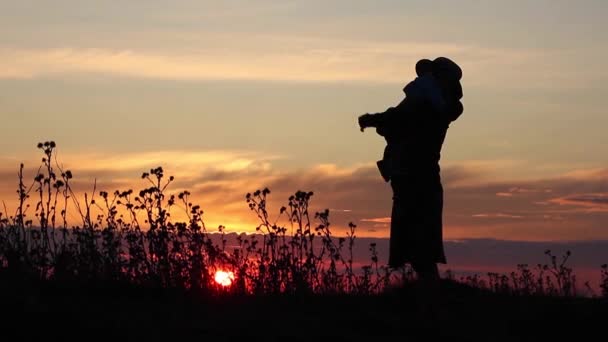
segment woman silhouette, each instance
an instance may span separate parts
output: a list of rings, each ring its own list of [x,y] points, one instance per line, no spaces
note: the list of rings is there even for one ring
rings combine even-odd
[[[366,114],[359,117],[360,128],[375,127],[378,134],[384,136],[387,142],[383,158],[378,164],[381,173],[385,180],[390,182],[393,193],[393,203],[391,219],[389,254],[389,266],[397,268],[409,262],[425,288],[429,289],[437,287],[440,277],[436,263],[446,263],[443,245],[442,228],[443,190],[440,177],[440,153],[450,123],[458,118],[463,112],[463,107],[460,101],[463,95],[460,83],[462,72],[459,66],[448,58],[440,57],[432,61],[423,59],[416,64],[417,78],[404,88],[406,96],[402,102],[384,112],[375,114]]]

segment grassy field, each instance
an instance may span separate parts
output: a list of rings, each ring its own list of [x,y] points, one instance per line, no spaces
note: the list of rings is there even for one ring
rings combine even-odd
[[[211,338],[215,340],[227,340],[246,337],[276,340],[306,341],[312,338],[327,337],[337,341],[363,341],[379,336],[442,338],[458,341],[519,341],[592,340],[602,341],[607,332],[605,323],[608,316],[608,302],[600,299],[500,295],[452,282],[444,282],[438,308],[434,314],[421,310],[415,288],[392,289],[380,295],[361,296],[357,295],[266,295],[252,296],[188,293],[178,290],[91,285],[65,286],[49,282],[15,286],[3,280],[2,297],[4,319],[1,324],[5,334],[12,330],[24,338],[54,338],[79,337],[87,339],[95,337],[120,338],[128,337],[151,341],[181,338]]]

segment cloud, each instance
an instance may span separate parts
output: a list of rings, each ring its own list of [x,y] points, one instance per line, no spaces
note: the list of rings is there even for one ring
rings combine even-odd
[[[270,168],[270,163],[282,157],[259,152],[232,150],[214,150],[201,152],[193,151],[169,151],[118,153],[113,154],[101,153],[62,153],[60,159],[57,160],[59,166],[64,169],[72,169],[76,173],[86,176],[95,174],[99,176],[110,175],[134,175],[158,166],[168,166],[177,175],[188,178],[198,177],[202,174],[206,174],[207,179],[221,179],[236,172],[247,170],[251,172],[263,171]],[[26,160],[5,157],[0,159],[0,171],[2,175],[9,174],[16,174],[16,169],[20,163],[30,166],[38,163],[38,159],[30,158]]]
[[[391,222],[391,218],[389,217],[382,217],[378,218],[374,218],[366,219],[367,218],[361,219],[362,222],[366,222],[383,223],[389,223]]]
[[[388,236],[392,196],[390,186],[381,179],[375,166],[366,164],[343,166],[327,164],[295,168],[276,167],[281,156],[271,156],[255,151],[200,151],[160,151],[153,153],[129,153],[109,155],[95,154],[62,154],[62,163],[74,173],[73,186],[79,196],[92,191],[93,181],[97,180],[97,190],[108,191],[145,188],[150,184],[141,179],[141,173],[159,165],[164,166],[165,174],[177,177],[168,189],[171,194],[188,189],[192,194],[192,201],[202,206],[209,226],[226,225],[229,231],[251,231],[257,224],[257,217],[248,210],[244,197],[246,193],[267,187],[272,191],[268,199],[268,209],[272,218],[278,217],[280,207],[286,205],[288,197],[298,190],[314,191],[309,214],[329,208],[340,209],[331,211],[332,226],[335,232],[346,232],[348,222],[355,222],[364,236]],[[444,236],[449,239],[472,238],[486,238],[536,240],[568,240],[608,238],[605,222],[608,218],[608,173],[602,170],[591,172],[578,171],[547,179],[513,180],[496,177],[496,165],[520,165],[511,161],[496,161],[484,163],[474,161],[448,164],[442,168],[444,191]],[[0,169],[0,196],[12,211],[15,206],[16,175],[18,164]],[[26,178],[31,181],[37,169],[29,166],[36,164],[27,162]],[[176,216],[183,215],[183,211],[176,209]]]
[[[452,187],[461,187],[465,188],[471,185],[482,183],[489,183],[494,182],[498,179],[504,178],[506,174],[511,174],[513,170],[516,170],[526,165],[526,161],[513,159],[488,159],[486,160],[468,160],[443,163],[442,168],[446,171],[442,173],[442,179],[445,184],[449,184]]]
[[[211,35],[202,33],[195,37],[191,34],[185,34],[179,37],[188,48],[171,47],[161,50],[149,48],[81,47],[17,48],[0,45],[0,79],[27,79],[43,77],[62,77],[75,74],[105,74],[148,79],[179,80],[249,80],[303,82],[333,82],[340,81],[388,83],[403,83],[408,75],[414,76],[413,64],[422,56],[449,55],[461,64],[466,73],[467,86],[483,86],[520,87],[523,83],[529,88],[545,88],[567,83],[569,87],[586,84],[590,76],[568,71],[570,57],[539,49],[520,49],[492,48],[466,44],[407,41],[383,41],[336,39],[324,37],[311,37],[295,34],[276,34],[223,32]],[[539,60],[545,61],[542,65],[537,65]]]
[[[608,193],[589,193],[587,194],[576,194],[558,198],[551,199],[549,202],[555,203],[561,205],[566,205],[573,206],[582,207],[586,208],[586,211],[601,211],[608,212]]]
[[[523,195],[537,193],[550,193],[553,191],[550,189],[539,189],[527,188],[517,187],[513,187],[504,192],[498,192],[497,191],[496,196],[503,197],[512,197],[518,195]]]
[[[503,197],[512,197],[513,195],[512,193],[508,192],[500,192],[496,193],[496,196]]]
[[[585,195],[572,196],[566,199],[572,202],[579,203],[588,203],[594,205],[598,204],[601,205],[608,205],[608,194],[583,194]]]
[[[403,82],[402,76],[396,77],[395,72],[404,68],[393,61],[389,65],[373,62],[386,54],[390,47],[374,46],[346,46],[334,48],[310,44],[307,46],[295,46],[287,51],[274,46],[272,51],[254,46],[247,46],[211,49],[192,53],[162,53],[128,50],[68,48],[38,49],[0,49],[0,78],[32,78],[57,75],[74,74],[111,74],[129,77],[177,80],[253,80],[276,81],[354,81]],[[415,55],[400,48],[399,54]]]
[[[484,213],[482,214],[476,214],[472,215],[472,217],[477,218],[501,218],[516,219],[520,219],[524,218],[524,216],[518,215],[509,214],[501,213]]]
[[[604,168],[590,168],[588,169],[578,169],[566,172],[563,176],[571,179],[584,180],[582,181],[589,180],[598,180],[600,181],[608,178],[608,169]]]

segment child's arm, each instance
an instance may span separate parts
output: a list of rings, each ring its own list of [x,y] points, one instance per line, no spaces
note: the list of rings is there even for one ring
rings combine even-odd
[[[384,112],[373,114],[366,114],[359,117],[359,123],[361,130],[370,127],[375,127],[379,135],[386,136],[396,129],[396,130],[400,131],[416,125],[417,117],[416,112],[418,107],[421,103],[413,99],[408,99],[407,97],[395,107],[391,107]]]
[[[384,112],[372,114],[365,114],[359,117],[358,122],[362,132],[366,128],[373,127],[377,128],[385,125],[384,122],[389,114],[387,114],[396,110],[396,107],[391,107]]]

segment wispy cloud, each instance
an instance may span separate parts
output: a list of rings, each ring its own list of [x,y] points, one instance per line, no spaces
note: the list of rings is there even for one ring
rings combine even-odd
[[[486,85],[544,87],[568,81],[568,86],[574,86],[579,75],[568,71],[566,60],[553,52],[536,49],[520,49],[492,48],[453,43],[385,42],[343,40],[295,35],[224,33],[197,39],[192,49],[176,48],[167,50],[65,47],[49,48],[24,48],[0,47],[0,78],[29,78],[83,74],[108,74],[129,77],[176,80],[251,80],[309,82],[360,81],[387,83],[401,83],[414,74],[413,65],[420,58],[446,54],[463,65],[468,85]],[[534,64],[537,60],[552,61],[542,65]],[[546,69],[539,78],[539,68]]]
[[[561,205],[580,207],[585,208],[585,211],[602,212],[608,212],[608,192],[606,193],[597,193],[575,194],[557,198],[552,199],[548,202],[555,203]]]
[[[403,82],[403,77],[396,77],[395,72],[409,70],[412,64],[405,68],[399,64],[376,63],[386,54],[388,48],[354,47],[341,49],[320,47],[296,47],[289,49],[260,50],[258,47],[226,48],[187,53],[159,53],[128,50],[65,48],[47,49],[0,49],[0,78],[31,78],[58,75],[87,73],[100,74],[111,74],[129,77],[183,80],[254,80],[277,81],[338,81],[347,80],[354,81]],[[408,53],[413,61],[414,53]]]
[[[517,215],[502,213],[483,213],[481,214],[476,214],[472,215],[472,217],[477,218],[500,218],[517,219],[521,219],[525,217],[521,215]]]
[[[364,218],[359,221],[366,222],[382,223],[386,224],[391,222],[391,218],[389,217],[382,217],[378,218]]]
[[[496,196],[501,197],[512,197],[518,195],[523,195],[533,193],[551,193],[553,189],[536,189],[530,188],[514,187],[509,189],[505,192],[498,192],[497,191]]]

